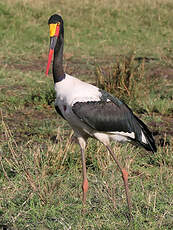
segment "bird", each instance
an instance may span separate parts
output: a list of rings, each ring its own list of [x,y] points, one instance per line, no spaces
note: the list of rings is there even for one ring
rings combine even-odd
[[[82,172],[83,176],[82,187],[83,195],[82,197],[83,205],[85,205],[88,188],[88,183],[86,166],[85,151],[88,138],[93,138],[99,141],[105,146],[120,170],[124,182],[126,197],[130,219],[132,216],[132,209],[131,198],[128,183],[128,172],[121,164],[111,147],[111,142],[130,142],[133,144],[138,144],[148,151],[155,152],[157,151],[155,141],[152,134],[149,129],[142,120],[140,120],[126,104],[116,97],[97,87],[72,76],[64,72],[63,63],[64,32],[64,23],[62,17],[57,14],[53,14],[48,20],[50,39],[50,43],[48,59],[46,70],[46,76],[48,74],[52,59],[53,57],[53,64],[52,69],[54,84],[56,95],[55,104],[55,108],[58,114],[70,124],[74,132],[74,135],[80,147],[82,163]]]

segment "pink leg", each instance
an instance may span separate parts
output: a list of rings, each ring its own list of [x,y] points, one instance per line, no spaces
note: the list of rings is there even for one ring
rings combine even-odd
[[[86,179],[87,180],[83,180],[83,187],[82,185],[83,193],[83,204],[85,204],[86,200],[86,196],[88,189],[88,180]]]
[[[129,190],[128,185],[128,173],[120,164],[117,158],[116,159],[116,155],[113,152],[109,146],[106,146],[108,150],[117,164],[122,174],[122,176],[124,183],[126,195],[126,198],[128,206],[129,211],[130,219],[132,218],[131,209],[131,199]]]
[[[83,204],[85,204],[86,200],[86,196],[88,189],[88,182],[86,174],[86,167],[85,158],[84,151],[85,150],[81,149],[82,162],[83,174],[83,182],[82,186],[83,194]]]
[[[130,218],[132,217],[131,212],[131,205],[132,207],[131,202],[131,198],[128,186],[128,173],[124,168],[120,171],[122,171],[122,175],[124,183],[126,195],[126,198],[129,210]]]
[[[83,205],[85,205],[87,192],[88,190],[88,182],[86,172],[86,167],[85,156],[84,151],[86,146],[87,136],[83,137],[82,136],[78,136],[77,138],[78,140],[79,146],[80,144],[81,152],[82,163],[83,179],[82,189],[83,191]]]

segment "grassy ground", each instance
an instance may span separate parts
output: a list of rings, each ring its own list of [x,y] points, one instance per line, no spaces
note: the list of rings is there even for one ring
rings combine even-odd
[[[0,120],[0,229],[22,230],[27,229],[111,229],[172,229],[173,223],[173,158],[172,154],[173,148],[173,55],[173,24],[171,12],[173,8],[172,0],[163,0],[152,1],[148,0],[130,1],[111,0],[56,1],[33,0],[27,1],[8,0],[5,2],[0,0]],[[89,189],[85,214],[82,214],[81,189],[81,163],[79,147],[70,142],[69,136],[73,134],[67,123],[57,116],[53,104],[54,94],[51,73],[48,78],[44,75],[49,44],[47,20],[52,13],[58,13],[63,16],[65,23],[65,42],[64,65],[67,72],[82,79],[96,84],[96,77],[99,68],[106,76],[110,76],[116,65],[117,61],[124,56],[129,56],[132,52],[137,59],[135,63],[140,63],[141,57],[146,57],[142,76],[137,82],[133,91],[133,96],[124,98],[142,120],[150,126],[157,143],[158,151],[155,155],[128,144],[123,145],[117,144],[112,147],[121,162],[127,167],[130,176],[129,183],[132,197],[134,221],[129,225],[127,217],[128,213],[122,179],[117,168],[103,146],[93,140],[89,141],[87,152],[87,172],[89,183]]]

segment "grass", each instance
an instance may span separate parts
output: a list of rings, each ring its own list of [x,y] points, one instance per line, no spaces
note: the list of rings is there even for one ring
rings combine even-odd
[[[170,12],[173,7],[172,0],[143,1],[118,1],[97,1],[58,1],[28,1],[9,0],[0,2],[0,92],[0,188],[0,229],[9,229],[13,230],[24,229],[114,229],[172,229],[173,219],[172,205],[173,189],[173,171],[172,104],[172,75],[173,59],[172,55],[173,43],[172,20]],[[81,189],[82,178],[81,171],[81,163],[79,147],[70,141],[71,129],[67,123],[57,116],[53,106],[54,94],[52,77],[45,77],[45,72],[49,42],[47,20],[52,13],[59,13],[63,16],[65,23],[65,41],[64,66],[66,71],[83,80],[96,84],[96,72],[104,78],[103,85],[109,92],[111,86],[112,93],[120,97],[151,127],[156,139],[158,151],[155,155],[128,144],[123,145],[117,144],[112,146],[119,160],[129,171],[129,184],[132,197],[134,221],[129,225],[127,217],[128,212],[122,179],[110,156],[102,145],[93,140],[89,141],[86,153],[87,159],[87,172],[89,183],[89,189],[85,214],[82,214]],[[114,83],[114,76],[119,77],[133,76],[131,84],[125,84],[127,90],[122,90],[121,79],[117,81],[117,89]],[[122,68],[119,75],[114,75],[116,70],[123,65],[125,59],[129,57],[132,52],[137,59],[127,66],[125,72]],[[145,61],[140,57],[146,57]]]
[[[141,64],[140,62],[139,64],[135,62],[135,57],[133,54],[128,57],[124,56],[116,59],[116,62],[113,67],[109,67],[109,69],[107,70],[102,70],[99,66],[97,69],[96,74],[97,78],[96,82],[98,87],[103,89],[112,94],[115,95],[121,99],[128,100],[134,100],[139,95],[136,95],[139,90],[140,92],[139,85],[139,81],[144,82],[144,62],[143,60]]]
[[[96,85],[106,91],[116,96],[131,106],[135,111],[135,109],[139,112],[141,109],[149,113],[152,112],[168,115],[173,112],[172,97],[172,83],[164,79],[158,78],[155,73],[148,75],[147,69],[149,68],[144,57],[140,63],[138,59],[134,54],[130,54],[130,56],[121,56],[116,58],[115,64],[109,66],[103,67],[98,66],[96,70]],[[150,95],[150,97],[147,96]]]

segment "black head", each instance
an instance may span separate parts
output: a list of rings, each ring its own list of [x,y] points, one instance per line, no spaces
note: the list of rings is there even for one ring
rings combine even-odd
[[[60,33],[63,38],[64,36],[64,31],[63,20],[61,16],[57,14],[55,14],[51,16],[48,21],[48,25],[55,24],[59,24],[60,26]]]
[[[62,17],[57,14],[55,14],[51,16],[48,21],[50,36],[50,47],[48,61],[46,71],[47,76],[48,74],[48,73],[51,61],[54,52],[54,56],[58,54],[60,55],[60,50],[61,52],[61,57],[62,59],[63,46],[64,34],[63,21]],[[62,70],[61,72],[63,72]]]
[[[63,24],[63,20],[61,16],[57,14],[55,14],[51,16],[48,21],[48,26],[50,24],[54,24],[58,23]]]

